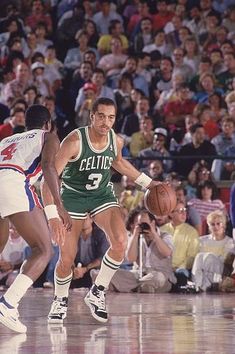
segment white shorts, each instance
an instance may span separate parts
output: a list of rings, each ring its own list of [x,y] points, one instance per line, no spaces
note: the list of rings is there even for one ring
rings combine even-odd
[[[31,211],[35,206],[42,207],[38,197],[35,191],[33,186],[31,186],[29,181],[25,177],[25,175],[10,169],[0,169],[0,217],[3,218],[16,213],[20,212]]]

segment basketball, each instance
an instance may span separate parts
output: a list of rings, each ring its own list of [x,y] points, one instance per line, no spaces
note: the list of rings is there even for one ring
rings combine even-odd
[[[168,215],[175,209],[177,202],[176,194],[173,188],[169,185],[165,183],[161,183],[161,184],[155,186],[149,189],[145,192],[144,199],[144,203],[146,208],[154,215],[159,216],[163,216]]]

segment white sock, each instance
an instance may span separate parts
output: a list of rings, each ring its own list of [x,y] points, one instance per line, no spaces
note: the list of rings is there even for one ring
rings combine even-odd
[[[71,274],[65,278],[60,278],[56,275],[56,271],[55,273],[54,279],[55,289],[55,295],[60,298],[67,297],[68,297],[69,290],[70,284],[72,280],[72,275],[73,275],[72,271]]]
[[[104,288],[108,288],[110,282],[112,278],[115,273],[119,268],[123,261],[117,261],[113,259],[108,255],[108,250],[102,259],[101,268],[95,281],[95,283],[98,287],[100,285],[106,287]]]
[[[25,294],[28,289],[33,283],[32,279],[30,278],[26,275],[21,273],[22,274],[18,274],[15,280],[9,288],[4,295],[4,299],[7,300],[5,301],[14,307],[16,307],[18,303]]]

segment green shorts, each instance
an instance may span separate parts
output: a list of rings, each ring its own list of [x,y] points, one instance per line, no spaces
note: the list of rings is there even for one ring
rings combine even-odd
[[[118,201],[113,191],[111,183],[108,187],[99,192],[99,194],[88,193],[84,195],[74,190],[68,188],[63,185],[61,189],[61,197],[65,208],[73,219],[86,219],[87,215],[93,216],[111,207],[119,207]]]

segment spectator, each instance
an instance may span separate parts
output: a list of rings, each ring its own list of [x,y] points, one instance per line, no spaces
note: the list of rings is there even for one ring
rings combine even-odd
[[[201,236],[202,232],[202,225],[200,216],[197,210],[191,205],[190,200],[190,198],[188,198],[189,200],[187,200],[187,194],[186,188],[185,188],[181,185],[180,185],[175,188],[175,189],[177,200],[178,202],[183,203],[187,210],[187,213],[186,222],[192,226],[197,230],[199,236]]]
[[[234,78],[235,72],[235,53],[233,52],[228,52],[223,55],[224,61],[225,66],[227,70],[223,72],[218,76],[218,80],[222,87],[225,92],[233,90],[232,89],[232,83]]]
[[[17,97],[22,97],[23,95],[24,90],[30,85],[29,74],[29,70],[28,66],[24,63],[20,63],[16,68],[16,78],[13,80],[7,83],[4,89],[4,99],[8,106],[10,106],[14,99],[19,98]]]
[[[47,26],[49,33],[53,32],[52,31],[52,21],[50,15],[45,13],[44,5],[42,1],[40,0],[33,0],[32,3],[31,13],[30,15],[26,17],[25,22],[28,27],[30,27],[31,30],[35,30],[36,27],[39,22],[45,22]]]
[[[170,155],[166,147],[167,135],[167,130],[163,128],[155,128],[154,133],[153,142],[151,147],[144,149],[140,151],[138,156],[142,159],[139,163],[141,169],[145,168],[149,163],[149,160],[153,160],[157,158],[158,157],[164,158],[165,157],[169,157]],[[171,170],[172,162],[171,160],[165,160],[163,159],[164,172],[168,172]]]
[[[174,285],[173,291],[179,291],[181,286],[185,286],[190,278],[190,274],[192,267],[194,259],[198,251],[199,242],[197,230],[186,222],[187,214],[187,210],[183,202],[177,202],[176,207],[170,215],[170,222],[166,224],[161,227],[161,231],[166,232],[172,235],[173,239],[173,245],[174,247],[172,261],[172,265],[175,272],[177,279],[177,283],[175,287]]]
[[[28,106],[32,106],[30,105],[34,104],[36,96],[37,96],[38,92],[37,87],[33,85],[29,86],[29,87],[25,89],[24,93],[24,97],[26,102]]]
[[[85,98],[85,99],[80,107],[80,108],[75,118],[75,122],[77,127],[83,127],[81,126],[89,125],[90,119],[90,115],[93,104],[96,99],[97,91],[97,89],[95,84],[91,82],[84,83],[83,90]]]
[[[92,20],[88,19],[87,18],[84,22],[83,26],[83,30],[87,33],[89,38],[88,42],[88,46],[93,48],[97,48],[97,44],[99,39],[99,35],[97,30],[96,25]]]
[[[209,213],[216,210],[220,210],[224,212],[225,212],[225,206],[221,200],[217,198],[217,189],[215,185],[212,181],[207,180],[205,181],[200,183],[197,188],[197,193],[196,198],[192,198],[190,201],[191,203],[195,208],[198,212],[201,218],[202,222],[203,228],[202,232],[205,234],[207,225],[206,224],[206,219]]]
[[[226,224],[226,217],[220,210],[216,210],[208,214],[207,219],[207,223],[209,228],[210,234],[200,237],[200,243],[199,252],[196,257],[193,265],[192,272],[192,279],[194,280],[195,286],[197,291],[204,291],[209,290],[210,287],[214,286],[214,283],[219,283],[222,279],[222,275],[224,267],[225,262],[230,253],[235,253],[235,248],[234,241],[230,237],[225,234]]]
[[[121,134],[124,136],[125,140],[128,144],[130,143],[132,134],[139,131],[139,126],[141,119],[144,119],[147,115],[148,117],[149,109],[149,101],[147,97],[141,97],[137,102],[135,109],[135,112],[125,117],[121,128]]]
[[[140,151],[148,148],[152,145],[154,132],[153,131],[153,123],[151,118],[147,116],[140,120],[140,130],[137,132],[133,133],[131,137],[130,148],[130,152],[132,157],[137,157]]]
[[[31,66],[32,73],[33,79],[33,85],[35,85],[39,94],[46,96],[53,95],[53,91],[49,81],[46,79],[45,72],[45,66],[43,63],[39,62],[34,62]]]
[[[142,204],[144,195],[144,192],[137,189],[135,183],[132,181],[126,176],[122,176],[121,183],[123,189],[124,189],[121,193],[119,198],[119,202],[122,207],[122,208],[126,209],[127,213],[127,214]]]
[[[169,55],[169,48],[166,41],[165,33],[163,30],[159,30],[155,33],[153,43],[147,44],[149,45],[144,46],[143,51],[149,53],[153,52],[153,51],[157,50],[163,55]]]
[[[74,263],[73,275],[73,279],[71,283],[71,288],[79,288],[83,287],[90,288],[92,283],[90,272],[95,269],[100,268],[102,258],[109,247],[107,240],[103,231],[94,224],[92,224],[92,220],[88,217],[85,222],[79,238],[78,245],[78,251]]]
[[[99,68],[96,68],[93,72],[91,82],[96,86],[96,90],[97,98],[102,97],[106,97],[114,100],[114,96],[113,92],[109,87],[105,85],[105,82],[106,78],[103,70]],[[75,107],[75,112],[79,111],[81,106],[85,99],[84,89],[82,88],[81,88],[77,97]]]
[[[123,52],[124,54],[127,50],[129,45],[127,37],[123,34],[123,27],[121,21],[117,20],[111,20],[110,23],[109,30],[109,34],[103,34],[99,39],[97,46],[99,54],[102,56],[102,55],[110,53],[111,49],[110,43],[112,38],[115,37],[119,37],[121,41],[122,45]]]
[[[195,100],[199,103],[207,103],[209,102],[209,98],[212,94],[217,93],[221,94],[221,95],[225,92],[220,88],[216,87],[215,78],[213,74],[209,73],[202,73],[199,78],[199,82],[201,86],[201,91],[196,93],[195,98]]]
[[[116,11],[112,10],[111,9],[110,5],[110,1],[106,0],[101,0],[100,3],[100,8],[101,10],[94,15],[92,19],[95,24],[96,24],[98,32],[102,35],[104,34],[108,34],[109,26],[111,21],[114,20],[118,20],[122,23],[121,24],[123,23],[123,19],[122,18]]]
[[[118,37],[113,37],[110,42],[111,49],[111,53],[105,55],[99,60],[98,65],[105,73],[107,77],[111,77],[115,75],[119,75],[119,74],[124,66],[127,58],[127,55],[123,54],[122,45],[121,39]]]
[[[7,123],[0,125],[0,141],[5,138],[9,136],[13,135],[14,128],[17,126],[24,126],[25,124],[25,112],[23,109],[19,108],[16,108],[12,110],[9,121]]]
[[[211,166],[211,160],[206,159],[207,156],[216,155],[216,151],[214,145],[210,142],[206,140],[205,131],[204,127],[200,124],[194,124],[190,129],[192,137],[192,142],[182,146],[179,152],[179,160],[181,156],[190,156],[190,159],[185,159],[179,162],[181,166],[177,165],[177,171],[185,177],[187,177],[189,173],[194,165],[198,160],[197,156],[203,156],[205,160],[209,163],[209,166]]]
[[[153,30],[151,18],[147,17],[145,17],[140,20],[140,30],[134,39],[134,49],[135,53],[139,53],[142,52],[144,47],[152,43],[153,41]]]
[[[174,75],[174,74],[178,73],[183,76],[185,82],[190,80],[191,79],[193,74],[190,66],[189,65],[184,63],[184,52],[183,48],[179,47],[178,47],[174,49],[173,54],[173,60],[174,64],[173,77]]]
[[[170,90],[172,87],[172,74],[174,66],[172,59],[169,57],[163,57],[161,58],[160,71],[155,73],[157,74],[153,77],[150,90],[152,93],[152,99],[154,102],[158,100],[160,95],[162,91],[166,90]]]
[[[189,36],[185,41],[182,47],[184,47],[183,48],[185,52],[184,59],[184,63],[190,66],[194,75],[198,72],[199,64],[200,60],[200,56],[199,47],[196,40],[193,36]]]
[[[171,236],[168,233],[160,231],[156,224],[155,217],[145,209],[141,209],[138,215],[137,220],[129,244],[127,252],[128,261],[135,262],[140,266],[139,249],[139,236],[141,232],[144,238],[143,243],[143,276],[141,277],[129,270],[119,269],[111,280],[110,289],[119,292],[130,292],[153,293],[162,293],[169,292],[171,288],[171,284],[175,282],[175,278],[172,270],[171,259],[173,248]]]
[[[188,175],[188,184],[186,185],[187,195],[190,201],[191,198],[195,198],[197,194],[197,189],[200,184],[206,181],[209,181],[214,182],[214,177],[209,168],[208,164],[203,160],[198,161],[200,162],[195,163],[195,164],[192,169]]]

